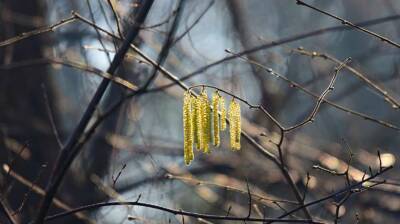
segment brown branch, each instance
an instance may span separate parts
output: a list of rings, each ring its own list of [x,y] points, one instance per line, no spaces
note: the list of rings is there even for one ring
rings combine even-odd
[[[3,171],[7,173],[16,180],[23,185],[30,188],[33,192],[41,196],[45,196],[45,190],[38,185],[34,183],[12,170],[10,166],[6,164],[3,164]],[[71,210],[72,208],[58,198],[54,197],[56,198],[53,198],[53,202],[55,206],[66,211]],[[95,223],[94,220],[92,220],[83,213],[79,212],[74,214],[78,219],[86,221],[92,224]]]
[[[129,202],[102,202],[94,204],[79,207],[66,212],[60,213],[50,216],[46,217],[45,221],[49,221],[53,220],[70,215],[77,212],[95,209],[97,208],[111,206],[124,206],[129,205],[143,207],[151,208],[169,213],[176,215],[188,216],[191,217],[198,218],[216,220],[237,221],[268,222],[274,222],[283,223],[281,222],[290,223],[322,223],[320,222],[314,221],[307,219],[280,219],[264,218],[240,217],[220,215],[214,215],[183,211],[184,210],[178,210],[165,207],[157,205],[135,201]]]
[[[211,182],[205,181],[200,180],[183,176],[179,176],[167,173],[166,176],[168,179],[172,179],[179,180],[185,183],[197,186],[200,185],[204,185],[217,187],[236,192],[243,194],[248,194],[248,191],[243,190],[232,186],[227,185],[223,185]],[[256,200],[261,202],[263,201],[276,202],[292,204],[298,204],[297,202],[288,200],[270,198],[256,193],[251,193],[251,196]]]
[[[375,83],[371,80],[364,74],[356,69],[348,65],[345,65],[345,69],[346,69],[356,76],[357,78],[366,83],[368,87],[369,87],[383,97],[384,101],[385,101],[390,104],[391,107],[395,109],[399,109],[400,108],[400,104],[393,96],[389,95],[387,90],[384,89],[377,84]],[[335,63],[340,64],[340,60],[330,55],[325,53],[321,53],[313,51],[308,51],[303,48],[299,48],[291,51],[296,52],[301,55],[305,55],[313,58],[317,57],[329,60]]]
[[[321,13],[337,20],[341,22],[341,24],[345,25],[360,31],[364,33],[366,33],[377,38],[383,42],[385,42],[389,44],[398,48],[400,48],[400,44],[397,43],[393,41],[388,38],[360,26],[344,19],[332,14],[328,12],[315,7],[300,0],[296,0],[296,3],[299,5],[307,7]]]
[[[0,208],[1,212],[3,212],[5,216],[6,217],[8,222],[11,224],[16,224],[18,223],[16,219],[12,213],[11,209],[9,207],[6,203],[7,202],[3,201],[2,197],[0,197]]]
[[[332,78],[328,86],[322,93],[318,98],[316,104],[313,109],[311,113],[301,122],[290,127],[285,128],[282,124],[267,111],[263,106],[259,105],[251,105],[248,101],[241,98],[235,95],[220,88],[210,85],[203,84],[192,86],[188,89],[189,91],[194,88],[199,87],[205,87],[212,88],[231,96],[236,99],[248,105],[251,109],[256,108],[254,109],[259,109],[276,125],[284,132],[289,132],[293,130],[303,126],[313,121],[318,112],[321,105],[325,100],[325,97],[333,90],[335,81],[336,81],[339,72],[345,65],[352,60],[348,58],[343,62],[334,70]]]
[[[283,75],[277,72],[270,68],[259,63],[246,58],[242,56],[238,56],[241,59],[248,62],[256,65],[267,72],[269,74],[287,83],[290,87],[299,89],[300,90],[306,94],[313,97],[317,99],[319,98],[319,95],[312,92],[305,88],[300,84],[289,79]],[[378,124],[394,130],[396,131],[400,131],[400,127],[385,121],[377,119],[371,116],[355,111],[335,103],[329,100],[324,99],[323,102],[328,104],[334,107],[335,108],[347,113],[348,113],[361,118]],[[232,53],[232,54],[236,54],[237,55],[236,53]]]
[[[55,64],[61,65],[77,69],[95,74],[102,78],[107,79],[129,90],[137,92],[138,88],[135,84],[115,75],[113,75],[108,72],[101,71],[100,69],[84,64],[80,62],[66,59],[56,58],[40,58],[38,59],[26,60],[0,66],[0,70],[20,69],[22,68],[36,66],[40,65]]]
[[[112,0],[107,0],[108,5],[109,5],[114,17],[117,28],[118,33],[121,38],[125,37],[122,34],[122,30],[121,30],[119,18],[117,13],[113,6],[112,2],[110,1]]]
[[[59,149],[62,149],[63,145],[55,122],[54,116],[51,109],[50,103],[46,89],[46,87],[44,83],[40,86],[42,87],[43,96],[46,109],[47,115],[49,119],[50,125],[57,142]]]
[[[56,29],[62,26],[75,21],[76,18],[73,16],[70,17],[65,19],[60,20],[59,22],[52,25],[51,26],[42,28],[27,32],[22,33],[17,36],[16,36],[0,42],[0,47],[4,47],[8,45],[13,44],[22,40],[35,36],[43,34],[43,33],[52,32]]]
[[[220,64],[234,59],[238,57],[250,54],[258,51],[267,49],[271,48],[296,41],[307,38],[323,34],[334,31],[345,30],[349,30],[353,29],[352,27],[340,26],[332,26],[334,27],[329,27],[305,33],[298,34],[290,37],[283,38],[261,45],[236,53],[236,55],[228,56],[216,61],[202,67],[182,77],[181,80],[184,81],[204,72],[210,68]],[[371,20],[364,22],[359,23],[356,25],[368,26],[372,25],[377,24],[378,20]],[[173,83],[165,86],[166,87],[170,87],[174,85]],[[382,18],[381,22],[386,20]]]
[[[188,28],[173,41],[172,45],[174,45],[178,42],[187,34],[199,23],[201,19],[209,10],[212,6],[214,4],[215,0],[211,0],[207,6],[206,7],[195,20]]]
[[[97,37],[98,40],[101,46],[104,51],[104,52],[106,55],[108,62],[111,63],[111,58],[109,52],[105,50],[106,48],[102,39],[100,32],[97,30],[95,30]],[[95,19],[93,11],[89,0],[86,0],[86,3],[88,7],[90,16],[92,21],[95,22]]]
[[[296,208],[280,216],[279,217],[279,218],[283,218],[299,210],[303,207],[307,207],[315,205],[335,197],[343,194],[349,191],[359,191],[358,187],[366,188],[362,185],[366,182],[372,180],[378,176],[382,175],[384,173],[389,170],[393,168],[393,166],[389,167],[383,168],[381,171],[369,177],[364,179],[364,178],[360,181],[343,189],[331,194],[321,198],[305,204],[302,206]]]
[[[314,121],[316,115],[319,110],[320,107],[328,93],[332,91],[334,89],[334,85],[340,70],[348,63],[351,61],[351,58],[347,58],[344,62],[341,62],[339,66],[334,70],[333,76],[328,86],[322,93],[318,98],[315,106],[309,116],[303,121],[291,127],[287,128],[282,131],[287,132],[288,132],[298,128],[305,125],[306,124]]]

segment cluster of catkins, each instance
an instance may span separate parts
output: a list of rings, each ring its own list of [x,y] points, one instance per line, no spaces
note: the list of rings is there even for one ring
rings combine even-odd
[[[217,147],[220,145],[220,131],[224,131],[226,128],[226,115],[225,100],[216,90],[212,95],[211,104],[209,100],[205,89],[203,88],[199,96],[193,95],[189,90],[184,93],[183,106],[183,119],[184,141],[184,160],[186,165],[189,165],[194,158],[193,145],[200,151],[206,153],[210,153],[210,143]],[[230,141],[232,150],[240,150],[241,123],[240,112],[240,104],[232,97],[229,107]]]

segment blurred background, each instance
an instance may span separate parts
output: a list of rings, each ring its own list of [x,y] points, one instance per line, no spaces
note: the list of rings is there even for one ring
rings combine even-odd
[[[328,85],[337,62],[352,57],[351,67],[340,71],[333,90],[326,98],[340,108],[324,103],[313,122],[286,134],[282,146],[289,173],[301,192],[306,192],[305,202],[310,202],[346,187],[346,179],[312,167],[316,165],[338,172],[344,172],[349,167],[350,180],[356,184],[370,168],[376,173],[379,169],[378,150],[381,155],[382,166],[396,166],[377,179],[388,181],[360,194],[353,194],[339,209],[340,223],[396,223],[400,216],[400,180],[397,163],[399,145],[400,59],[399,49],[367,34],[346,28],[340,22],[308,8],[297,5],[295,0],[224,0],[188,1],[165,0],[155,1],[134,44],[153,60],[157,59],[177,14],[178,4],[182,6],[173,43],[163,66],[180,79],[221,59],[254,47],[267,45],[260,50],[207,67],[184,81],[187,85],[208,84],[229,91],[253,104],[263,106],[286,127],[299,123],[309,115],[317,99],[305,93],[304,89],[319,96]],[[74,12],[114,35],[125,34],[132,25],[141,0],[73,0],[69,1],[23,0],[1,0],[0,5],[0,158],[1,167],[0,182],[1,202],[10,209],[18,223],[26,223],[34,217],[58,153],[76,126],[102,78],[94,73],[107,70],[120,41],[77,19],[57,26],[51,31],[8,44],[4,41],[28,31],[50,26],[71,17]],[[189,167],[183,164],[182,102],[183,90],[160,73],[148,89],[155,89],[167,85],[171,87],[132,97],[105,119],[75,160],[61,186],[49,213],[54,214],[78,206],[104,201],[140,201],[187,211],[223,215],[246,216],[248,211],[248,186],[253,195],[252,217],[276,217],[298,206],[292,191],[278,167],[243,139],[240,152],[230,151],[228,132],[222,134],[222,146],[209,154],[195,153],[195,158]],[[355,23],[366,22],[365,27],[396,42],[400,40],[400,2],[395,0],[375,1],[342,0],[338,1],[306,1],[308,3]],[[183,223],[182,217],[147,208],[120,206],[92,210],[52,221],[56,223]],[[280,135],[279,129],[261,112],[242,104],[242,129],[273,154],[278,155],[276,144]],[[117,72],[118,76],[140,87],[146,83],[155,68],[131,50]],[[314,218],[327,223],[334,222],[336,214],[335,202],[340,202],[342,195],[308,208]],[[102,114],[131,91],[112,83],[95,116]],[[230,223],[230,221],[201,220],[184,216],[185,223]],[[67,66],[53,61],[75,63],[80,66]],[[304,217],[301,211],[292,217]],[[247,60],[261,64],[263,68]]]

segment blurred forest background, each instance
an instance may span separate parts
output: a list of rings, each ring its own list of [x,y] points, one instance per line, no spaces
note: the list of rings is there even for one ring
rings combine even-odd
[[[60,185],[47,215],[51,215],[94,203],[112,201],[137,201],[189,212],[234,217],[246,217],[263,218],[276,218],[286,214],[286,219],[311,219],[324,223],[397,223],[400,218],[400,179],[396,159],[399,155],[400,49],[396,46],[291,0],[204,0],[158,0],[153,3],[133,43],[141,53],[131,47],[112,80],[85,130],[101,119],[100,124],[84,143]],[[146,0],[73,0],[69,1],[29,0],[0,0],[0,179],[1,223],[27,223],[36,217],[59,154],[69,140],[103,78],[111,78],[106,71],[130,29],[134,27],[136,15]],[[212,85],[230,92],[254,105],[261,105],[286,128],[298,124],[309,116],[319,99],[321,104],[313,120],[291,130],[283,131],[260,110],[242,103],[242,149],[236,153],[230,150],[228,133],[222,134],[222,146],[208,154],[196,152],[194,161],[187,167],[183,160],[182,100],[184,89],[144,57],[152,59],[188,86],[203,84]],[[393,41],[400,42],[400,2],[395,0],[374,0],[308,1],[306,3],[350,21]],[[55,219],[46,223],[232,223],[228,220],[216,220],[187,215],[172,214],[152,208],[126,205],[101,207]],[[323,98],[321,94],[327,89],[336,66],[349,57],[353,59],[339,71],[332,91]],[[289,214],[292,209],[344,190],[343,192]],[[122,100],[120,107],[107,114],[111,107]],[[127,98],[126,96],[144,87],[145,91]],[[370,176],[377,176],[372,181],[364,181]]]

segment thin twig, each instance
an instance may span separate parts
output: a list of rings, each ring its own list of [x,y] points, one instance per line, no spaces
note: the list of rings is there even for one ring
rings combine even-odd
[[[22,212],[22,210],[24,207],[29,198],[29,197],[33,191],[34,186],[37,184],[40,179],[42,174],[44,170],[47,166],[47,164],[43,164],[39,170],[39,171],[36,178],[35,179],[31,184],[29,187],[29,190],[25,193],[22,201],[20,205],[16,211],[14,211],[13,216],[17,214]]]
[[[119,18],[117,13],[115,9],[114,8],[113,4],[112,4],[111,0],[107,0],[108,4],[109,5],[114,17],[117,28],[118,33],[121,38],[125,38],[124,37],[122,34],[122,30],[121,30]]]
[[[369,30],[351,22],[332,14],[328,12],[315,7],[300,0],[296,0],[296,3],[299,5],[307,7],[321,13],[337,20],[341,22],[341,24],[348,26],[360,31],[368,34],[377,38],[382,41],[387,43],[398,48],[400,48],[400,44],[397,43],[393,41],[388,38]]]
[[[259,63],[246,58],[230,51],[226,51],[236,55],[238,55],[239,58],[243,60],[256,65],[267,72],[271,75],[287,83],[291,87],[296,88],[308,95],[318,99],[319,95],[312,92],[305,88],[300,84],[289,79],[283,75],[273,70],[273,69],[263,65]],[[400,127],[385,121],[377,119],[371,116],[355,111],[335,103],[329,100],[325,99],[322,101],[334,107],[335,108],[345,112],[361,118],[365,120],[367,120],[397,131],[400,131]]]
[[[40,86],[42,87],[44,102],[45,100],[46,111],[49,118],[50,124],[55,137],[58,145],[60,150],[61,149],[63,148],[63,144],[60,137],[55,121],[51,108],[49,98],[48,100],[48,95],[46,90],[46,86],[43,84]]]
[[[251,108],[253,108],[260,109],[263,113],[267,115],[268,118],[284,132],[289,132],[300,127],[305,125],[308,123],[312,122],[317,114],[317,113],[327,94],[333,90],[335,82],[339,72],[345,65],[351,61],[351,60],[352,59],[348,58],[343,62],[334,70],[332,78],[328,86],[322,93],[318,98],[316,104],[313,109],[311,113],[301,122],[290,127],[285,128],[280,122],[276,119],[264,108],[260,105],[255,106],[255,105],[250,104],[248,101],[241,98],[220,88],[209,85],[202,84],[193,86],[189,88],[189,90],[193,88],[200,87],[205,87],[212,88],[225,93],[241,101],[246,104]]]
[[[309,183],[311,178],[309,172],[307,172],[306,177],[307,179],[306,180],[305,189],[303,193],[303,202],[304,202],[307,195],[307,194],[309,187]]]
[[[16,224],[18,223],[14,216],[13,215],[11,210],[3,199],[4,198],[0,197],[0,209],[4,214],[7,220],[10,224]]]
[[[39,58],[36,59],[20,61],[9,64],[4,65],[0,65],[0,70],[5,70],[18,69],[35,66],[51,64],[61,65],[73,68],[92,73],[117,84],[129,90],[134,91],[138,90],[138,88],[135,84],[120,77],[101,70],[95,67],[90,66],[77,61],[59,58]]]
[[[90,15],[92,21],[95,22],[95,18],[94,15],[90,2],[90,0],[86,0],[86,4],[87,3]],[[105,50],[106,48],[102,39],[100,32],[96,29],[95,32],[96,32],[97,38],[102,48]],[[110,55],[108,51],[104,51],[104,52],[106,55],[108,62],[111,63],[111,59]]]
[[[126,167],[126,162],[121,168],[115,178],[114,179],[114,175],[112,175],[113,187],[114,189],[115,187],[115,185],[117,181],[120,177],[123,171]]]
[[[294,209],[280,216],[279,217],[279,218],[283,218],[301,209],[303,208],[301,207],[309,207],[313,205],[317,204],[335,197],[347,192],[351,190],[353,190],[363,185],[363,183],[364,183],[373,179],[381,175],[387,171],[393,168],[393,166],[383,168],[381,172],[377,172],[377,173],[367,178],[363,178],[361,181],[354,184],[343,189],[326,196],[321,198],[305,204]]]
[[[334,85],[340,70],[348,63],[351,61],[351,58],[347,58],[336,68],[335,69],[333,73],[333,76],[328,86],[322,93],[318,98],[315,106],[309,116],[301,122],[285,129],[284,132],[288,132],[303,126],[308,123],[313,122],[321,105],[324,101],[325,97],[334,89]]]
[[[244,194],[248,194],[248,192],[244,190],[231,186],[227,185],[223,185],[211,182],[204,181],[192,178],[182,176],[178,176],[171,174],[166,174],[165,176],[170,179],[173,179],[180,180],[186,183],[194,185],[204,185],[217,187],[225,189],[231,191],[238,192]],[[294,201],[280,199],[270,198],[257,194],[253,192],[254,193],[251,193],[252,198],[256,199],[256,200],[261,202],[263,201],[276,202],[292,204],[298,205],[298,203]]]
[[[246,219],[250,218],[252,211],[252,196],[250,190],[249,184],[247,178],[246,180],[246,184],[248,195],[248,213],[246,217]]]
[[[128,205],[144,207],[151,208],[158,210],[167,212],[176,215],[188,216],[190,217],[207,219],[216,220],[239,221],[267,222],[274,222],[283,223],[281,222],[290,223],[320,223],[322,222],[312,221],[308,219],[282,219],[260,218],[247,218],[231,216],[219,215],[214,215],[183,211],[184,210],[178,210],[165,207],[148,203],[144,203],[136,201],[130,202],[102,202],[88,205],[79,207],[66,212],[59,213],[51,216],[46,217],[45,221],[49,221],[53,220],[70,215],[77,212],[95,209],[97,208],[111,206],[124,206]]]
[[[193,23],[181,34],[173,41],[172,46],[176,44],[178,42],[188,33],[196,26],[201,19],[209,10],[212,6],[214,4],[215,0],[211,0],[204,10],[203,10]]]
[[[52,32],[58,28],[62,26],[75,21],[77,19],[73,16],[70,17],[65,19],[63,19],[56,23],[48,27],[41,28],[19,34],[19,35],[0,42],[0,47],[3,47],[8,45],[13,44],[22,40],[35,36],[49,32]]]
[[[333,26],[335,27],[330,27],[296,35],[280,39],[248,49],[235,54],[235,55],[225,57],[219,60],[215,61],[196,70],[182,77],[180,81],[184,81],[202,73],[209,69],[213,67],[241,56],[247,55],[258,51],[267,49],[278,46],[296,41],[310,37],[323,34],[329,32],[343,30],[348,30],[352,29],[351,27],[341,26]],[[367,26],[377,24],[370,21],[359,23],[360,25]],[[169,87],[174,86],[174,82],[164,87]]]
[[[12,177],[20,183],[25,186],[30,188],[33,192],[41,196],[45,196],[45,190],[38,185],[34,183],[12,170],[10,166],[6,164],[3,164],[3,171],[10,174],[11,178]],[[56,197],[52,199],[55,206],[66,211],[72,209],[72,207],[71,207]],[[83,213],[79,212],[73,215],[80,220],[83,220],[88,222],[92,224],[95,223],[94,220],[92,220]]]
[[[177,7],[176,12],[177,12],[174,19],[173,23],[171,26],[164,44],[158,56],[157,61],[157,65],[158,67],[163,64],[166,59],[168,56],[170,50],[173,45],[173,39],[177,30],[182,14],[184,6],[185,0],[180,0]],[[154,67],[152,74],[148,80],[146,82],[141,88],[143,89],[147,89],[150,85],[156,78],[158,73],[158,71],[157,67]]]
[[[400,103],[384,89],[377,84],[372,81],[368,77],[358,70],[348,65],[345,65],[345,69],[346,69],[356,76],[357,78],[366,83],[368,87],[369,87],[380,95],[381,95],[384,100],[385,101],[389,103],[391,107],[395,109],[399,109],[400,107]],[[318,57],[329,60],[338,64],[341,64],[340,60],[339,60],[334,57],[330,55],[325,53],[321,53],[313,51],[308,51],[303,48],[299,48],[291,51],[296,52],[301,55],[305,55],[314,58],[314,57]]]

